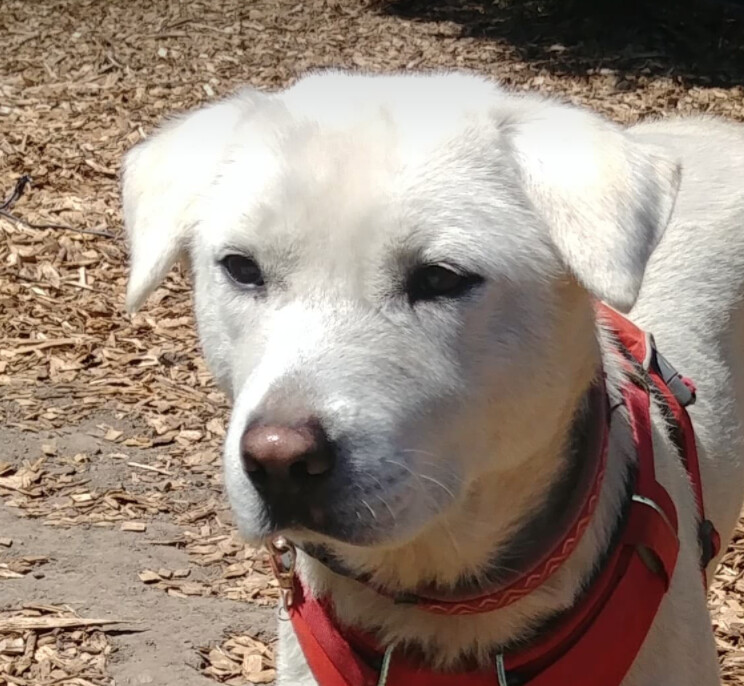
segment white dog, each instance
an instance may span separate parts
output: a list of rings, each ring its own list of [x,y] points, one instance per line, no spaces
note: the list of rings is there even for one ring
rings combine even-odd
[[[511,94],[477,76],[457,74],[375,76],[329,72],[309,75],[282,93],[245,92],[174,121],[127,155],[124,174],[124,209],[132,256],[127,306],[138,308],[181,254],[193,270],[198,327],[206,360],[235,405],[225,446],[226,485],[243,534],[257,542],[282,534],[297,547],[300,580],[287,604],[308,603],[335,632],[333,641],[355,657],[334,682],[320,663],[330,654],[313,617],[303,618],[310,640],[291,622],[280,622],[279,680],[283,684],[485,684],[710,685],[718,683],[717,658],[700,570],[699,514],[694,491],[657,398],[651,404],[655,474],[676,508],[679,551],[669,566],[655,546],[636,546],[658,579],[673,568],[668,589],[640,634],[630,627],[644,607],[641,599],[599,636],[599,624],[588,629],[595,647],[569,665],[575,679],[548,678],[533,664],[521,667],[509,657],[551,638],[595,584],[624,533],[631,503],[642,502],[674,530],[669,508],[633,495],[639,439],[622,392],[633,383],[611,332],[597,322],[596,300],[604,301],[652,334],[665,357],[697,383],[698,401],[690,409],[697,440],[707,516],[727,544],[739,515],[744,486],[744,128],[709,118],[663,120],[622,129],[595,114],[536,96]],[[508,603],[500,594],[549,554],[561,563]],[[427,605],[480,596],[499,599],[490,611],[437,612]],[[602,671],[604,662],[623,652],[622,631],[645,639],[613,680]],[[553,549],[570,525],[577,536],[564,560]],[[590,514],[583,528],[575,528],[579,512]],[[598,449],[607,424],[609,449]],[[707,557],[709,576],[719,559]]]

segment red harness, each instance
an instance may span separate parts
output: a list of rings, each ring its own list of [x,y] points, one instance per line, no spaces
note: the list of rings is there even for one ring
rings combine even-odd
[[[673,425],[673,434],[690,477],[699,507],[703,570],[719,550],[718,534],[704,515],[700,474],[694,433],[685,406],[694,401],[694,386],[680,375],[657,352],[652,338],[615,311],[601,304],[597,314],[615,334],[619,347],[627,356],[629,380],[622,388],[637,456],[632,495],[618,540],[594,581],[577,604],[545,634],[525,648],[495,656],[493,668],[451,673],[435,672],[413,662],[390,646],[385,651],[372,637],[337,623],[330,600],[313,598],[291,574],[279,579],[294,584],[288,608],[293,627],[312,673],[320,686],[510,686],[517,683],[532,686],[608,686],[620,684],[639,652],[671,580],[679,549],[676,511],[671,498],[655,477],[650,411],[651,393],[659,398]],[[507,606],[541,585],[566,559],[575,548],[594,512],[605,464],[609,421],[605,421],[597,467],[583,507],[551,553],[507,586],[478,597],[443,600],[421,597],[414,602],[417,608],[440,614],[456,615],[480,613]]]

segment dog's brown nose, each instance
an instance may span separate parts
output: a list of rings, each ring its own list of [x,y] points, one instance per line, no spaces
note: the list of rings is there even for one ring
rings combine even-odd
[[[325,433],[317,422],[310,421],[297,425],[291,426],[256,424],[248,427],[241,439],[241,452],[244,470],[255,484],[278,486],[291,484],[297,486],[312,477],[316,478],[324,476],[332,470],[334,463],[334,453],[333,448]]]

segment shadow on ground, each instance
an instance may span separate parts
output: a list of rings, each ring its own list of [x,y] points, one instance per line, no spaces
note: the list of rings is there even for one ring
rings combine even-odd
[[[728,86],[744,83],[744,0],[738,0],[485,0],[389,0],[379,5],[380,11],[401,18],[420,21],[451,21],[461,26],[462,36],[510,42],[524,61],[538,63],[555,73],[580,75],[599,68],[610,68],[625,74],[639,73],[651,76],[667,76],[682,79],[687,85]]]

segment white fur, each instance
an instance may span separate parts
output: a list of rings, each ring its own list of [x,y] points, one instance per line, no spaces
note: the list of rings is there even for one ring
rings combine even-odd
[[[350,567],[397,591],[428,582],[450,583],[481,568],[539,504],[565,465],[563,450],[576,409],[601,362],[614,397],[620,383],[617,360],[594,323],[591,296],[606,299],[653,333],[666,356],[699,384],[699,400],[691,411],[699,439],[707,510],[727,543],[740,510],[744,485],[742,412],[744,336],[744,135],[741,128],[712,119],[659,121],[624,130],[586,111],[542,98],[509,94],[482,78],[460,74],[378,76],[329,72],[309,76],[279,94],[247,91],[173,123],[127,155],[123,208],[133,251],[128,306],[139,306],[181,252],[188,255],[194,275],[197,318],[204,353],[219,382],[235,401],[225,448],[226,485],[243,533],[256,541],[273,533],[260,498],[241,470],[237,446],[244,426],[255,419],[281,424],[314,415],[344,447],[341,458],[351,477],[329,504],[329,518],[344,523],[341,535],[332,538],[303,530],[285,532],[298,541],[323,541]],[[385,640],[417,641],[435,666],[451,667],[468,651],[487,661],[494,647],[525,635],[546,616],[573,603],[617,519],[626,465],[634,458],[626,419],[620,411],[613,417],[609,469],[595,517],[575,553],[540,590],[504,609],[474,617],[436,617],[392,603],[303,557],[299,571],[314,591],[331,593],[342,621],[379,632]],[[696,509],[685,471],[655,414],[657,472],[679,509],[681,552],[670,590],[624,686],[718,684],[715,648],[697,566]],[[486,278],[483,285],[463,300],[410,304],[401,292],[412,262],[451,263]],[[230,252],[244,252],[258,260],[268,284],[261,296],[237,289],[217,263]],[[288,623],[281,625],[280,681],[284,684],[314,684]]]

